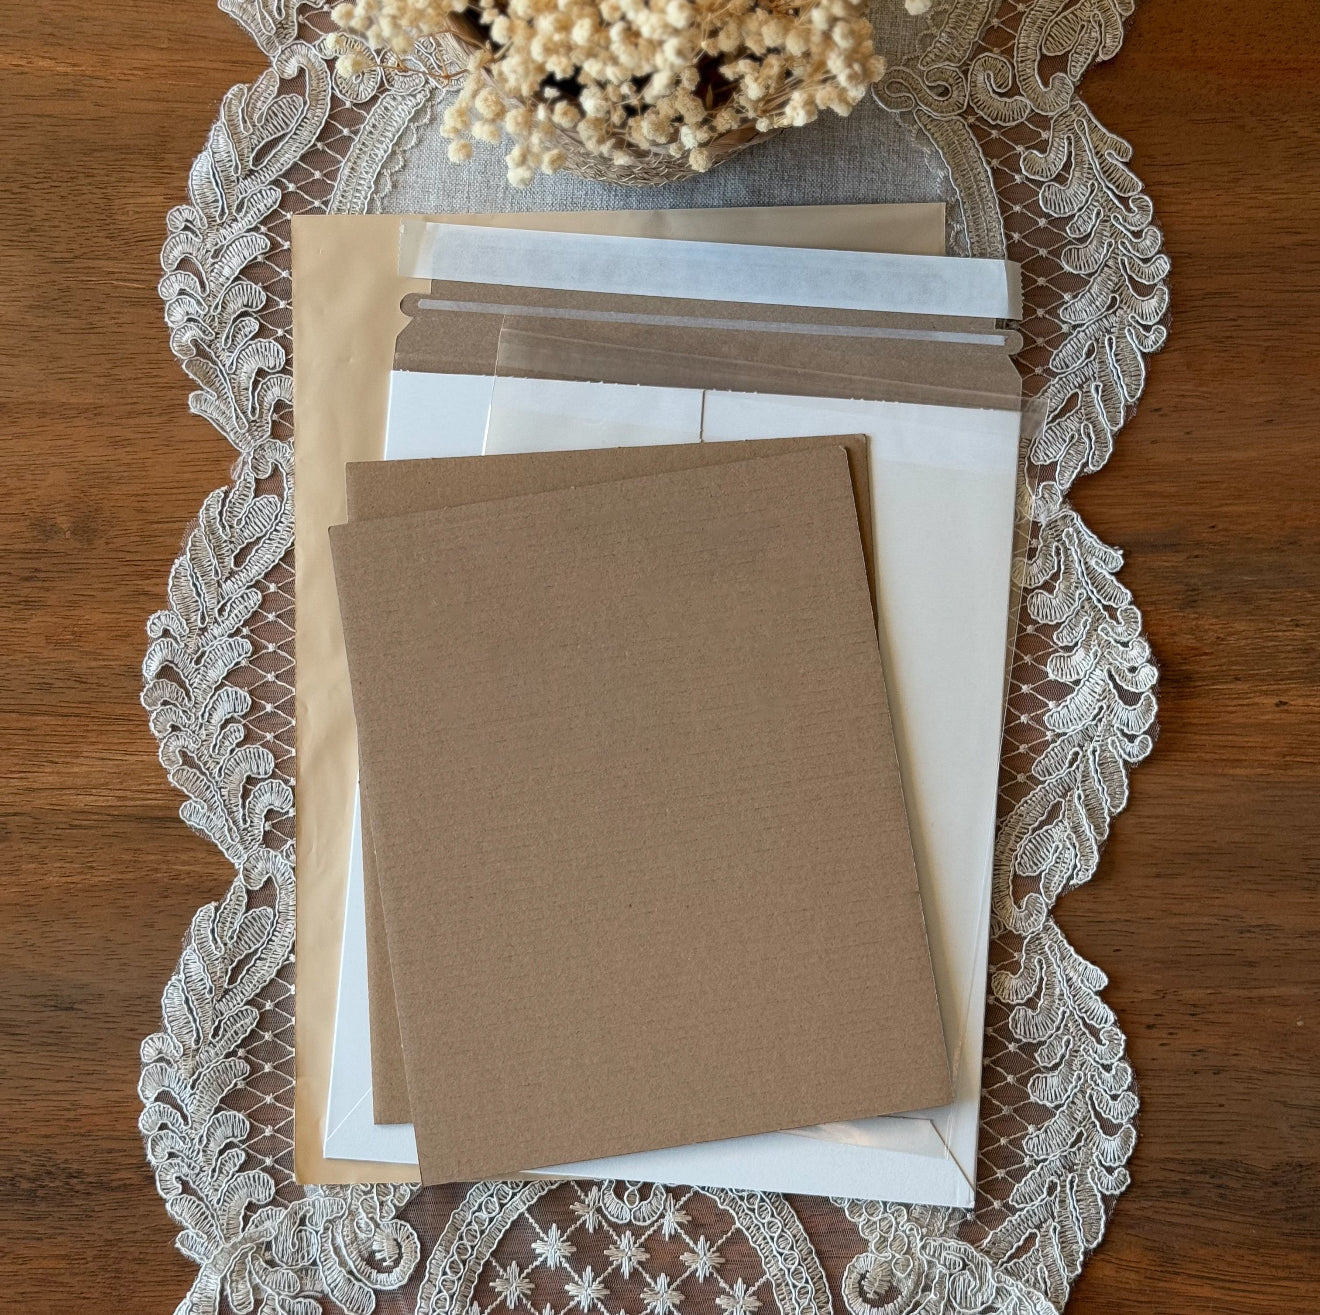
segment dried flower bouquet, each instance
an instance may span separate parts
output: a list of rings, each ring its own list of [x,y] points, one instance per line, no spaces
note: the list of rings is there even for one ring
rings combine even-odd
[[[566,166],[591,176],[630,182],[658,182],[704,170],[766,133],[812,122],[823,109],[847,116],[886,69],[875,49],[864,0],[470,0],[349,0],[332,11],[340,28],[362,34],[370,46],[404,59],[423,38],[442,36],[457,42],[466,59],[459,95],[447,106],[442,125],[456,163],[472,158],[475,143],[510,142],[506,160],[510,183],[526,186],[539,170],[551,174]],[[358,44],[340,40],[341,69],[350,76],[369,58]]]

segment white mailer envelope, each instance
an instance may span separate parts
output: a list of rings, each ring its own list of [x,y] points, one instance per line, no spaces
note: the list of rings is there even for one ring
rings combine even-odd
[[[974,1199],[994,824],[1005,682],[1020,417],[1018,411],[539,379],[396,371],[391,376],[386,459],[472,455],[536,449],[859,433],[870,436],[877,610],[882,652],[956,1100],[940,1109],[545,1168],[553,1176],[616,1178],[970,1207]],[[374,1124],[372,1115],[370,1041],[360,828],[355,823],[324,1152],[335,1158],[416,1163],[411,1126]],[[526,278],[527,268],[514,261],[508,278]],[[986,292],[978,289],[977,311],[985,314]],[[493,283],[489,261],[480,278]]]

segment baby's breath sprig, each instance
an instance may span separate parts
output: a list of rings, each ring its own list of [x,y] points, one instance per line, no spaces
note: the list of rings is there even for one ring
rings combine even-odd
[[[453,161],[472,159],[475,143],[512,142],[505,158],[510,182],[519,186],[564,167],[571,146],[623,169],[661,157],[700,172],[710,168],[735,139],[812,122],[824,109],[847,116],[886,69],[875,50],[863,0],[348,0],[332,12],[339,27],[361,33],[372,48],[406,58],[421,39],[450,31],[471,51],[459,94],[447,107],[441,125]],[[342,54],[341,72],[354,75],[342,62],[365,60],[365,54]]]

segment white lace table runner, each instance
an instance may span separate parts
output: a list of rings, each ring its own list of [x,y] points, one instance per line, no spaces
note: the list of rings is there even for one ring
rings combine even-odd
[[[311,1315],[322,1310],[544,1315],[901,1315],[1041,1315],[1060,1307],[1126,1182],[1138,1104],[1121,1030],[1100,995],[1106,977],[1072,949],[1050,915],[1055,900],[1093,875],[1112,816],[1125,805],[1128,769],[1151,750],[1156,672],[1130,595],[1116,579],[1121,554],[1096,540],[1064,498],[1074,479],[1101,466],[1144,384],[1144,357],[1164,342],[1168,263],[1126,144],[1099,125],[1075,91],[1087,66],[1117,53],[1133,0],[947,0],[921,21],[880,0],[876,26],[892,67],[868,112],[779,137],[711,174],[660,192],[623,193],[562,176],[510,195],[492,167],[442,165],[434,112],[443,96],[420,71],[381,71],[339,80],[325,54],[326,7],[300,0],[219,0],[269,56],[270,70],[231,91],[189,178],[188,202],[169,213],[161,287],[174,352],[198,387],[189,401],[236,449],[233,483],[209,496],[170,575],[167,608],[150,618],[143,697],[169,778],[187,797],[181,816],[232,859],[238,874],[225,898],[198,911],[162,1000],[162,1030],[142,1043],[141,1127],[161,1195],[198,1273],[181,1311]],[[1001,782],[977,1204],[973,1211],[610,1184],[483,1183],[469,1188],[302,1188],[292,1181],[293,689],[289,218],[293,213],[912,200],[949,199],[953,249],[1023,264],[1027,391],[1045,398],[1050,419],[1032,457],[1023,624],[1013,668]]]

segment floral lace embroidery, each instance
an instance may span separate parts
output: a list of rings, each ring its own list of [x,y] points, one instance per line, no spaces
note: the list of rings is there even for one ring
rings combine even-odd
[[[325,1310],[600,1312],[823,1315],[835,1299],[804,1222],[782,1197],[602,1184],[479,1184],[464,1195],[425,1249],[428,1193],[406,1186],[301,1188],[292,1181],[292,543],[288,219],[293,212],[366,210],[437,101],[422,66],[338,78],[323,53],[324,6],[299,0],[220,0],[271,60],[266,73],[229,93],[188,182],[189,202],[169,213],[160,288],[174,351],[197,387],[189,401],[236,449],[233,483],[208,497],[170,574],[167,606],[150,619],[143,697],[169,778],[185,795],[182,818],[217,844],[237,869],[227,895],[196,914],[162,1001],[162,1029],[142,1043],[141,1130],[160,1193],[199,1272],[180,1310],[306,1315]],[[843,1201],[830,1208],[861,1246],[833,1285],[851,1315],[954,1311],[1038,1315],[1060,1307],[1127,1179],[1138,1102],[1121,1032],[1100,995],[1106,978],[1071,949],[1049,913],[1058,896],[1093,876],[1111,818],[1126,802],[1127,772],[1150,751],[1156,674],[1135,606],[1116,576],[1122,558],[1092,535],[1065,500],[1072,480],[1101,466],[1144,384],[1144,356],[1164,342],[1168,263],[1125,144],[1095,121],[1075,89],[1089,63],[1116,54],[1132,0],[944,0],[918,51],[891,70],[878,96],[917,123],[942,152],[961,198],[960,227],[973,253],[1021,261],[1029,308],[1022,359],[1030,391],[1044,399],[1049,420],[1031,458],[1024,615],[1010,690],[995,880],[978,1200],[973,1212]]]

